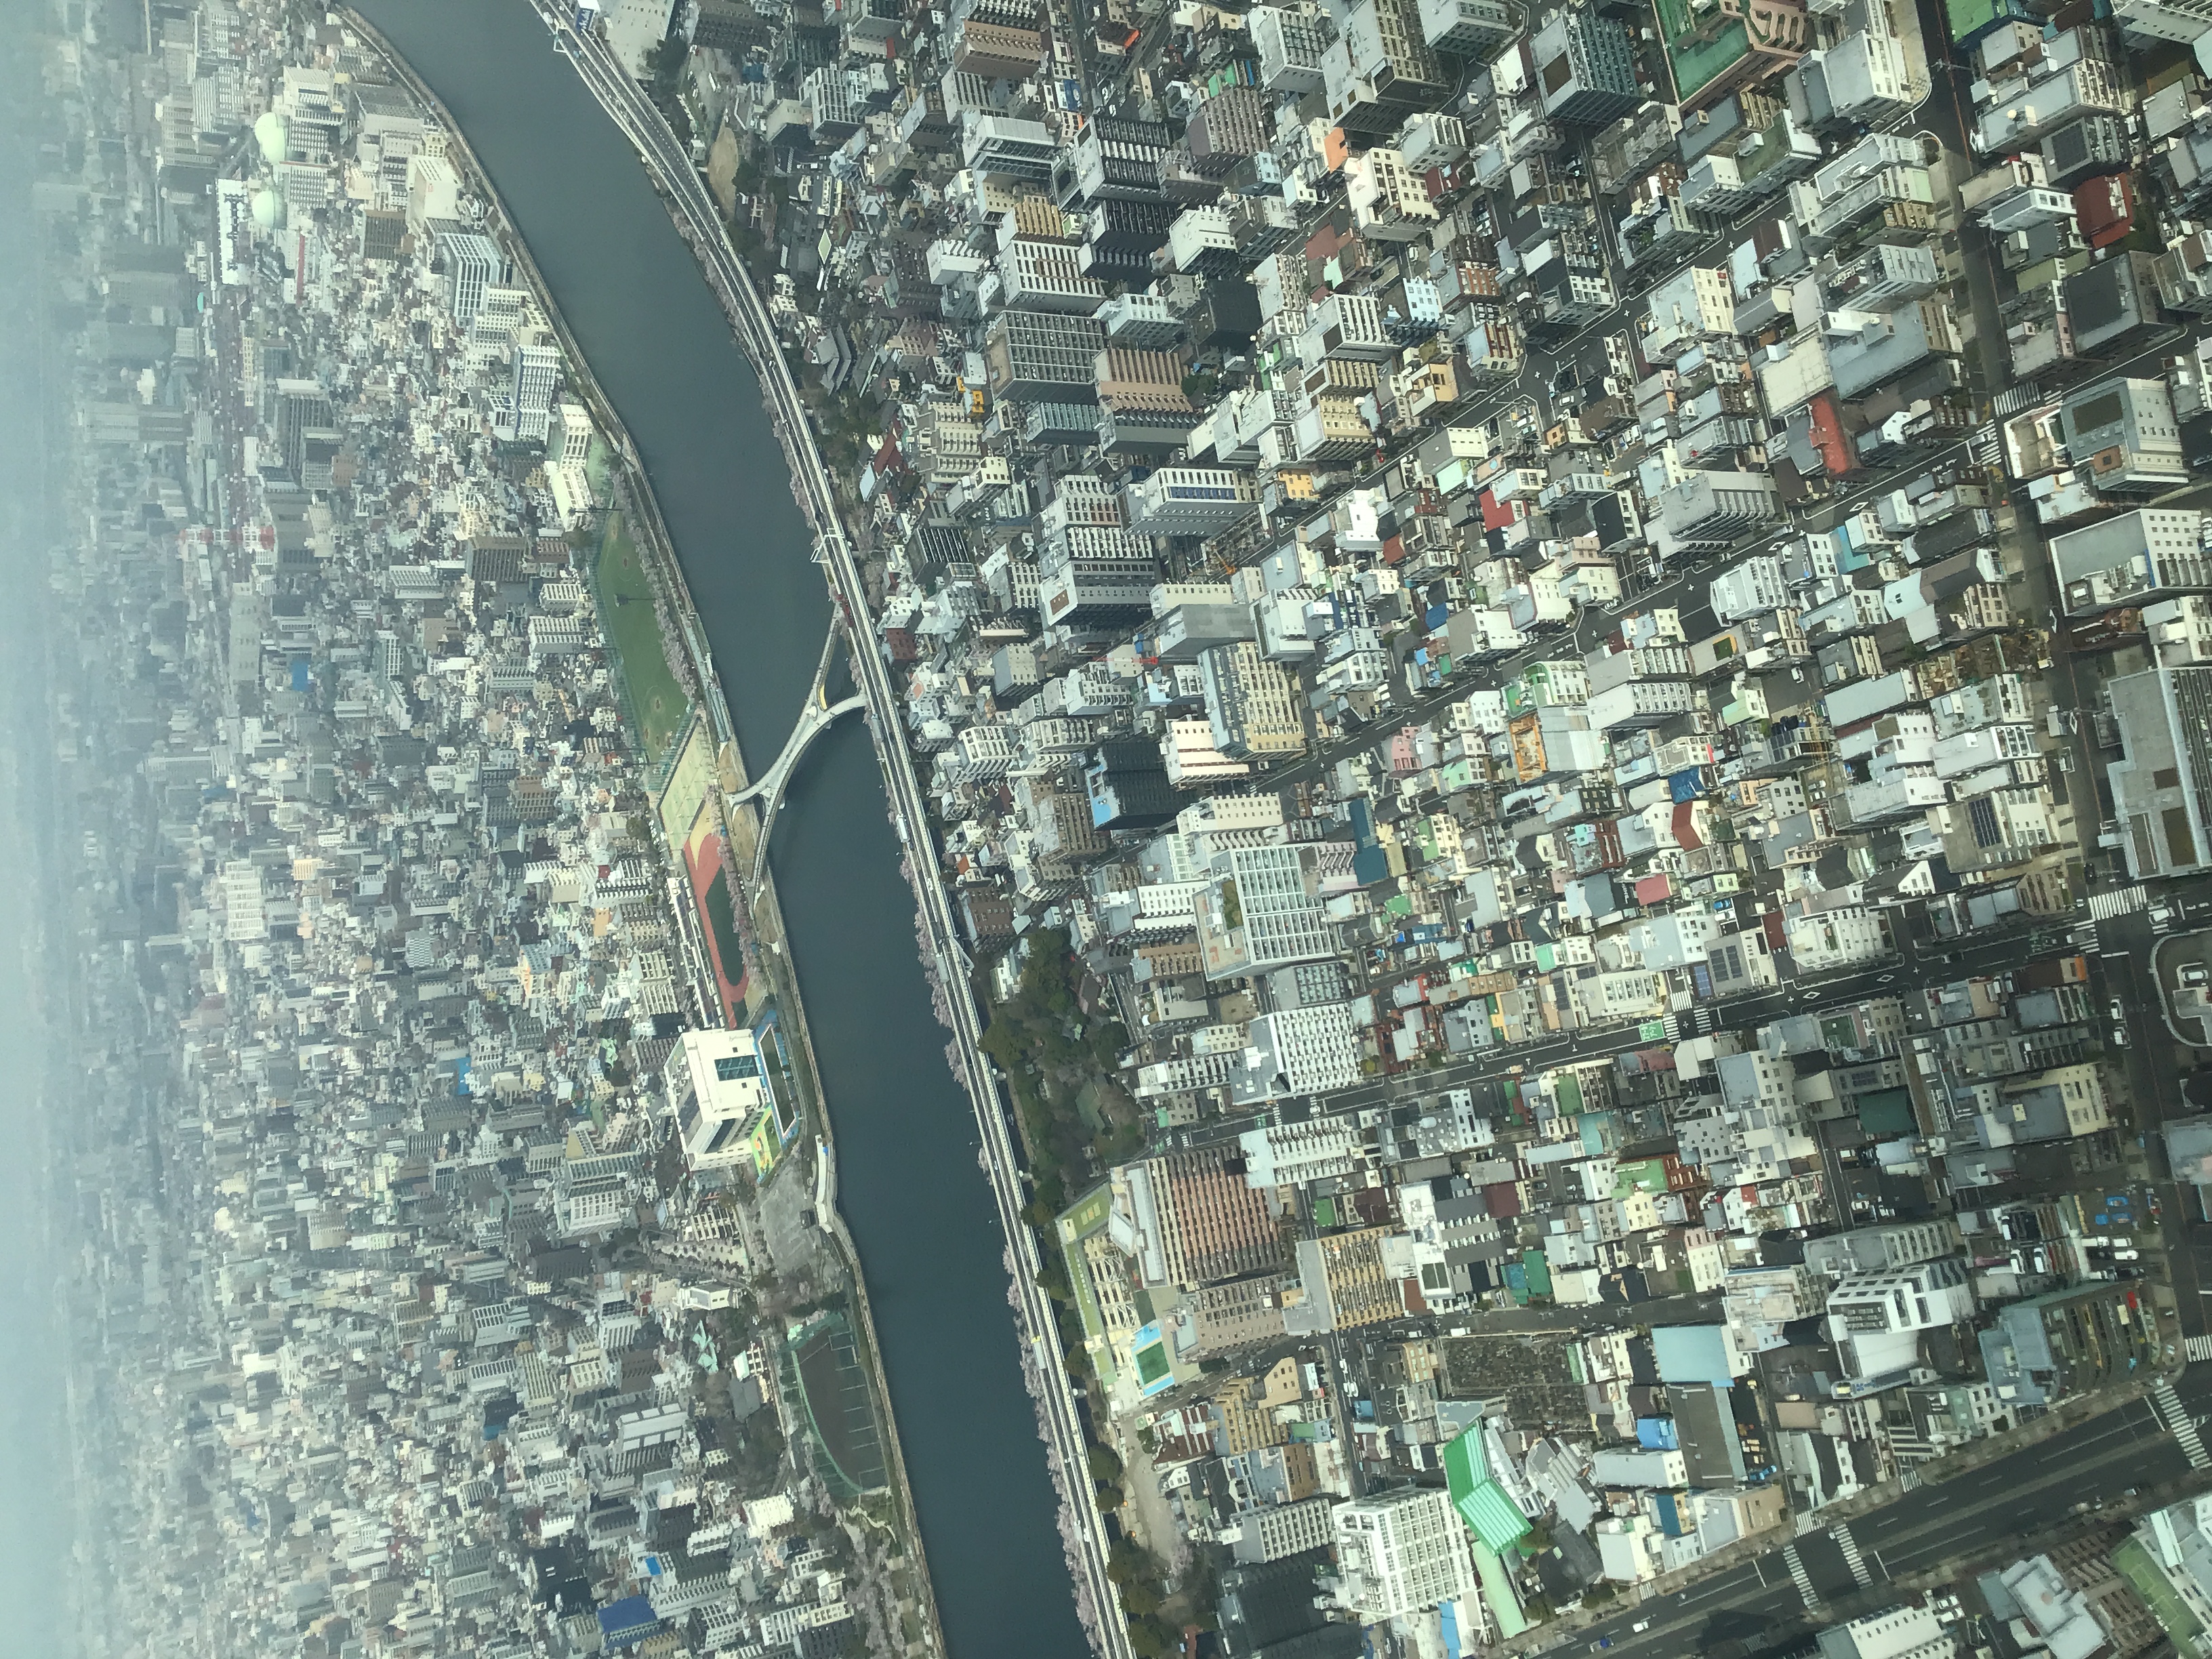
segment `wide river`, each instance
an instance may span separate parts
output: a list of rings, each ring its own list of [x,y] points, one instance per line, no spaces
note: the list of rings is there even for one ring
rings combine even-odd
[[[839,1141],[842,1206],[860,1249],[948,1645],[955,1659],[1052,1659],[1085,1653],[1033,1405],[1022,1382],[999,1227],[969,1103],[951,1078],[916,951],[915,910],[867,732],[848,721],[817,742],[792,786],[771,843],[777,886]],[[829,627],[830,603],[754,374],[641,163],[522,0],[364,0],[362,9],[442,98],[489,173],[604,389],[623,418],[652,480],[701,614],[749,763],[757,771],[775,759],[796,717]]]

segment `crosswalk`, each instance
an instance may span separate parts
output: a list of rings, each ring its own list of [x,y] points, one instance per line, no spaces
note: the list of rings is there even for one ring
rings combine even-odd
[[[2193,1469],[2203,1469],[2212,1466],[2212,1455],[2208,1455],[2195,1422],[2183,1407],[2169,1380],[2162,1378],[2150,1389],[2150,1399],[2154,1414],[2181,1446]]]
[[[1784,1544],[1782,1553],[1791,1577],[1808,1611],[1819,1613],[1822,1605],[1809,1575],[1802,1560],[1795,1541]]]
[[[2185,1342],[2185,1352],[2187,1361],[2193,1363],[2212,1360],[2212,1335],[2188,1337]]]
[[[2093,921],[2083,921],[2074,927],[2070,936],[2071,941],[2076,948],[2087,954],[2102,954],[2102,949],[2096,923]]]
[[[1832,1532],[1847,1566],[1861,1588],[1871,1588],[1873,1577],[1865,1562],[1847,1524],[1840,1522],[1832,1526]]]
[[[1985,423],[1973,433],[1967,440],[1971,456],[1977,464],[1984,466],[1996,466],[2003,461],[2004,453],[2002,439],[1994,422]]]
[[[1681,1035],[1680,1018],[1674,1012],[1668,1012],[1662,1016],[1662,1021],[1664,1030],[1665,1039],[1670,1042],[1679,1041]]]
[[[2142,909],[2148,902],[2148,890],[2143,884],[2138,883],[2123,888],[2109,889],[2091,893],[2088,898],[2088,908],[2093,920],[2108,920]]]

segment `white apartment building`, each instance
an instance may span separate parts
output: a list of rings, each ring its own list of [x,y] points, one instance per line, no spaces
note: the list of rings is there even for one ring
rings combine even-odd
[[[1332,1513],[1336,1498],[1323,1495],[1261,1509],[1242,1516],[1237,1537],[1232,1541],[1232,1553],[1239,1562],[1264,1563],[1327,1546],[1333,1536]]]
[[[1311,846],[1263,846],[1231,848],[1216,856],[1213,879],[1196,913],[1202,964],[1209,979],[1231,978],[1334,956],[1338,939],[1321,891],[1320,849]]]
[[[1886,1383],[1908,1371],[1919,1358],[1919,1333],[1972,1318],[1976,1304],[1964,1260],[1948,1256],[1899,1269],[1842,1276],[1826,1302],[1829,1332],[1846,1374],[1856,1383]]]
[[[1346,1176],[1360,1166],[1363,1135],[1355,1123],[1345,1119],[1319,1119],[1296,1125],[1279,1125],[1245,1132],[1238,1139],[1245,1158],[1247,1184],[1255,1188],[1304,1184],[1312,1181]],[[1324,1012],[1318,1009],[1301,1012]]]
[[[1127,487],[1123,494],[1129,528],[1144,534],[1212,537],[1218,534],[1257,513],[1258,489],[1249,474],[1230,469],[1177,465],[1159,467],[1145,478]]]
[[[1000,252],[998,268],[1001,300],[1006,307],[1091,317],[1107,300],[1105,285],[1081,271],[1077,247],[1062,243],[1019,236],[1007,244]]]
[[[1903,1222],[1860,1228],[1806,1243],[1804,1265],[1816,1272],[1839,1274],[1893,1270],[1955,1255],[1960,1248],[1960,1237],[1955,1218],[1946,1217],[1923,1221]]]
[[[546,437],[545,464],[549,466],[581,466],[586,459],[594,429],[589,416],[580,404],[564,400],[556,404],[550,416]]]
[[[1248,22],[1258,56],[1261,80],[1271,92],[1297,94],[1322,91],[1327,82],[1322,60],[1337,36],[1334,21],[1326,11],[1303,15],[1276,6],[1261,6],[1248,13]]]
[[[1649,298],[1649,329],[1645,337],[1647,355],[1670,357],[1702,337],[1734,335],[1734,290],[1726,269],[1692,266],[1656,286]]]
[[[484,233],[456,228],[440,229],[435,235],[436,259],[446,279],[449,308],[456,323],[465,327],[484,308],[487,289],[506,283],[511,267],[497,244]]]
[[[1518,34],[1524,27],[1521,10],[1499,0],[1420,0],[1417,12],[1425,41],[1430,47],[1465,56],[1474,55]]]
[[[1361,1043],[1350,1003],[1272,1012],[1252,1022],[1242,1076],[1236,1080],[1237,1103],[1323,1094],[1353,1086],[1363,1079]],[[1284,1176],[1281,1180],[1304,1180],[1306,1176]]]
[[[1825,973],[1856,963],[1885,958],[1891,951],[1880,912],[1859,907],[1847,907],[1786,919],[1786,939],[1792,956],[1802,973]]]
[[[1354,1499],[1338,1506],[1332,1517],[1339,1559],[1337,1601],[1366,1622],[1377,1623],[1433,1608],[1444,1601],[1474,1595],[1478,1586],[1465,1527],[1444,1488],[1407,1488]]]
[[[1150,1099],[1165,1095],[1199,1091],[1226,1086],[1240,1069],[1242,1057],[1235,1052],[1199,1054],[1151,1063],[1137,1067],[1133,1093],[1139,1100]]]
[[[1315,309],[1310,324],[1299,341],[1300,362],[1309,369],[1330,358],[1379,362],[1395,362],[1400,349],[1384,330],[1380,302],[1372,296],[1331,293]]]

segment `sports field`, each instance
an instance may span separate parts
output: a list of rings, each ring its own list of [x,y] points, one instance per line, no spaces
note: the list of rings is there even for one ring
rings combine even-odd
[[[633,714],[643,727],[638,738],[647,763],[657,765],[684,726],[690,704],[666,659],[651,586],[641,566],[641,556],[621,513],[609,514],[593,575],[605,633],[619,662],[620,673],[628,689]]]

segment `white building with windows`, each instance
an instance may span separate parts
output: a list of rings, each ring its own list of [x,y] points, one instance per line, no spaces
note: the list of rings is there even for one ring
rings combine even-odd
[[[1354,1086],[1363,1079],[1362,1046],[1351,1004],[1339,1003],[1313,1007],[1278,1011],[1252,1021],[1242,1075],[1235,1082],[1236,1102],[1241,1106],[1272,1099],[1320,1095]],[[1282,1181],[1312,1179],[1309,1176],[1285,1176]]]
[[[1829,1332],[1844,1369],[1856,1393],[1901,1382],[1920,1358],[1920,1334],[1971,1319],[1977,1305],[1963,1258],[1948,1256],[1898,1269],[1843,1274],[1829,1294],[1826,1309]]]
[[[1348,1176],[1362,1164],[1363,1136],[1356,1123],[1346,1118],[1330,1118],[1246,1131],[1238,1139],[1245,1160],[1245,1180],[1253,1188],[1304,1185],[1313,1181]]]
[[[1211,537],[1226,530],[1257,513],[1258,492],[1250,475],[1227,468],[1172,465],[1160,467],[1124,489],[1128,527],[1143,534]]]
[[[1449,1491],[1440,1487],[1409,1487],[1357,1498],[1339,1506],[1332,1516],[1338,1556],[1338,1603],[1370,1624],[1433,1609],[1446,1601],[1476,1595],[1477,1583],[1466,1526],[1453,1506]]]
[[[775,1115],[776,1102],[765,1060],[750,1030],[707,1030],[686,1032],[669,1057],[664,1075],[668,1109],[675,1121],[687,1163],[693,1169],[730,1167],[749,1158],[749,1134],[764,1115]]]

